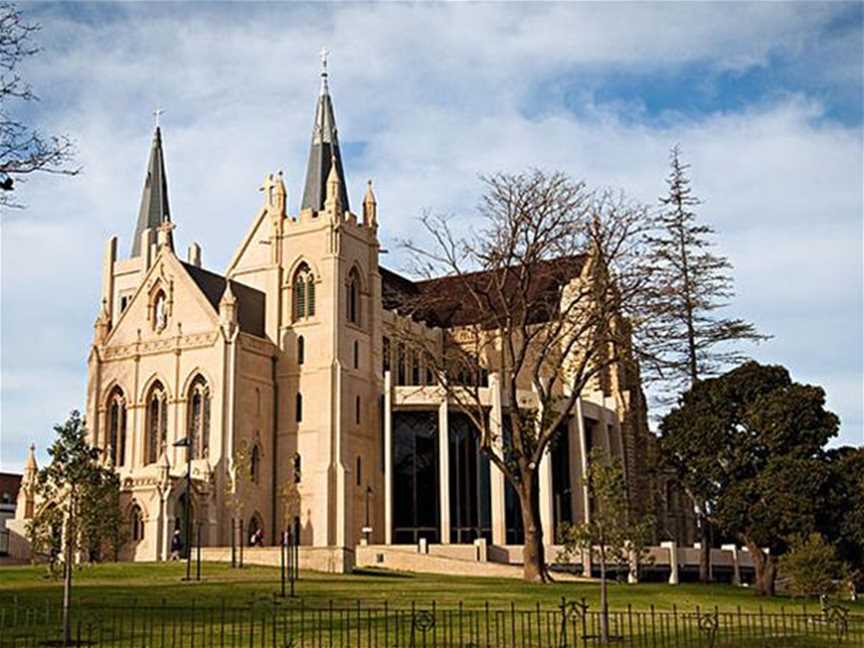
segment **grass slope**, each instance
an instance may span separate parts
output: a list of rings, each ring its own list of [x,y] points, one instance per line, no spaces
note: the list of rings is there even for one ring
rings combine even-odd
[[[595,610],[599,604],[599,585],[592,583],[559,583],[539,585],[508,579],[401,573],[366,570],[350,575],[337,575],[303,572],[296,591],[307,603],[352,602],[373,603],[387,601],[392,605],[429,604],[434,600],[441,607],[456,606],[461,602],[467,607],[482,607],[486,602],[495,607],[509,606],[511,602],[520,607],[534,606],[538,603],[545,607],[557,606],[563,597],[572,600],[584,599]],[[240,571],[223,564],[207,563],[202,565],[202,582],[182,582],[186,567],[181,563],[108,563],[79,568],[74,575],[74,601],[87,605],[113,604],[157,605],[164,599],[169,604],[188,605],[192,599],[198,606],[244,604],[254,597],[268,597],[280,589],[279,569],[267,567],[246,567]],[[756,597],[752,590],[724,585],[683,584],[676,586],[653,584],[610,584],[610,608],[619,608],[670,610],[674,607],[692,610],[696,607],[732,612],[739,608],[745,612],[792,610],[818,612],[819,602],[779,597],[771,599]],[[62,600],[62,582],[48,578],[45,566],[0,567],[0,606],[8,606],[16,598],[21,605],[44,605]],[[864,613],[864,603],[847,604],[855,615]]]

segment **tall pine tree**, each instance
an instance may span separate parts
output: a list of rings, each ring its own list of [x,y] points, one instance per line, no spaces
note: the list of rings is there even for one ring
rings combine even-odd
[[[746,360],[739,343],[765,339],[752,324],[742,319],[724,317],[723,310],[734,296],[732,266],[728,259],[712,252],[714,229],[698,221],[695,209],[702,203],[693,193],[688,175],[689,166],[683,162],[677,144],[670,152],[670,172],[667,179],[668,193],[659,199],[661,207],[655,232],[648,239],[647,265],[657,278],[655,285],[660,286],[651,299],[650,314],[640,334],[645,359],[643,366],[646,372],[660,386],[658,400],[668,405],[700,380],[718,375],[721,371]],[[700,580],[707,582],[709,578],[709,533],[707,520],[700,514],[701,541]],[[693,500],[697,512],[705,513],[705,503]]]
[[[646,261],[659,278],[657,284],[663,287],[653,297],[651,322],[643,330],[643,345],[649,359],[646,367],[661,384],[667,403],[674,402],[679,394],[693,386],[698,380],[719,375],[723,370],[742,362],[748,358],[735,343],[765,339],[752,324],[742,319],[724,317],[721,312],[734,296],[731,264],[727,258],[712,253],[714,231],[710,226],[698,222],[694,209],[702,203],[693,193],[687,173],[689,165],[682,162],[677,144],[670,152],[670,173],[667,179],[668,193],[660,199],[661,208],[655,234],[648,238],[649,252]]]

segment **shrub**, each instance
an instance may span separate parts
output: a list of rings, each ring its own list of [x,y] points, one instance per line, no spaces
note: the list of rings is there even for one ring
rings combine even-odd
[[[828,543],[820,533],[813,533],[808,536],[797,536],[792,538],[789,551],[780,558],[780,573],[789,580],[789,589],[792,594],[799,596],[818,596],[832,592],[836,587],[836,582],[845,576],[845,565],[838,559],[834,546]]]

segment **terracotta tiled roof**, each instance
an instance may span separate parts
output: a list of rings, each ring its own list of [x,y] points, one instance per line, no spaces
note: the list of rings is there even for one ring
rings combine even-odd
[[[453,327],[477,324],[492,329],[499,320],[502,311],[528,310],[528,323],[547,322],[557,306],[561,288],[570,280],[580,274],[585,261],[585,256],[571,256],[540,262],[530,272],[531,283],[523,296],[519,285],[521,276],[520,267],[490,271],[484,271],[418,281],[414,281],[381,267],[383,305],[385,309],[423,313],[419,318],[434,326]],[[480,295],[482,304],[474,298]]]

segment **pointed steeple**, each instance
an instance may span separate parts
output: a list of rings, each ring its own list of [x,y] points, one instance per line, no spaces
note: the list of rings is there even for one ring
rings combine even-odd
[[[332,103],[329,91],[326,53],[326,49],[322,54],[321,89],[317,105],[307,169],[306,180],[300,209],[309,208],[318,211],[322,210],[327,197],[327,183],[331,168],[334,164],[340,181],[340,201],[342,209],[347,211],[349,207],[346,185]]]
[[[370,179],[367,184],[367,191],[364,197],[363,206],[363,221],[365,225],[373,228],[377,227],[377,202],[372,187],[372,180]]]
[[[25,466],[23,480],[28,483],[32,482],[35,478],[38,471],[38,467],[35,455],[35,444],[31,444],[28,450],[28,454],[25,462]]]
[[[139,215],[132,243],[131,257],[141,256],[141,242],[142,234],[147,228],[157,232],[163,222],[170,222],[170,215],[165,167],[162,146],[161,130],[157,123],[154,134],[143,192],[139,211]]]

